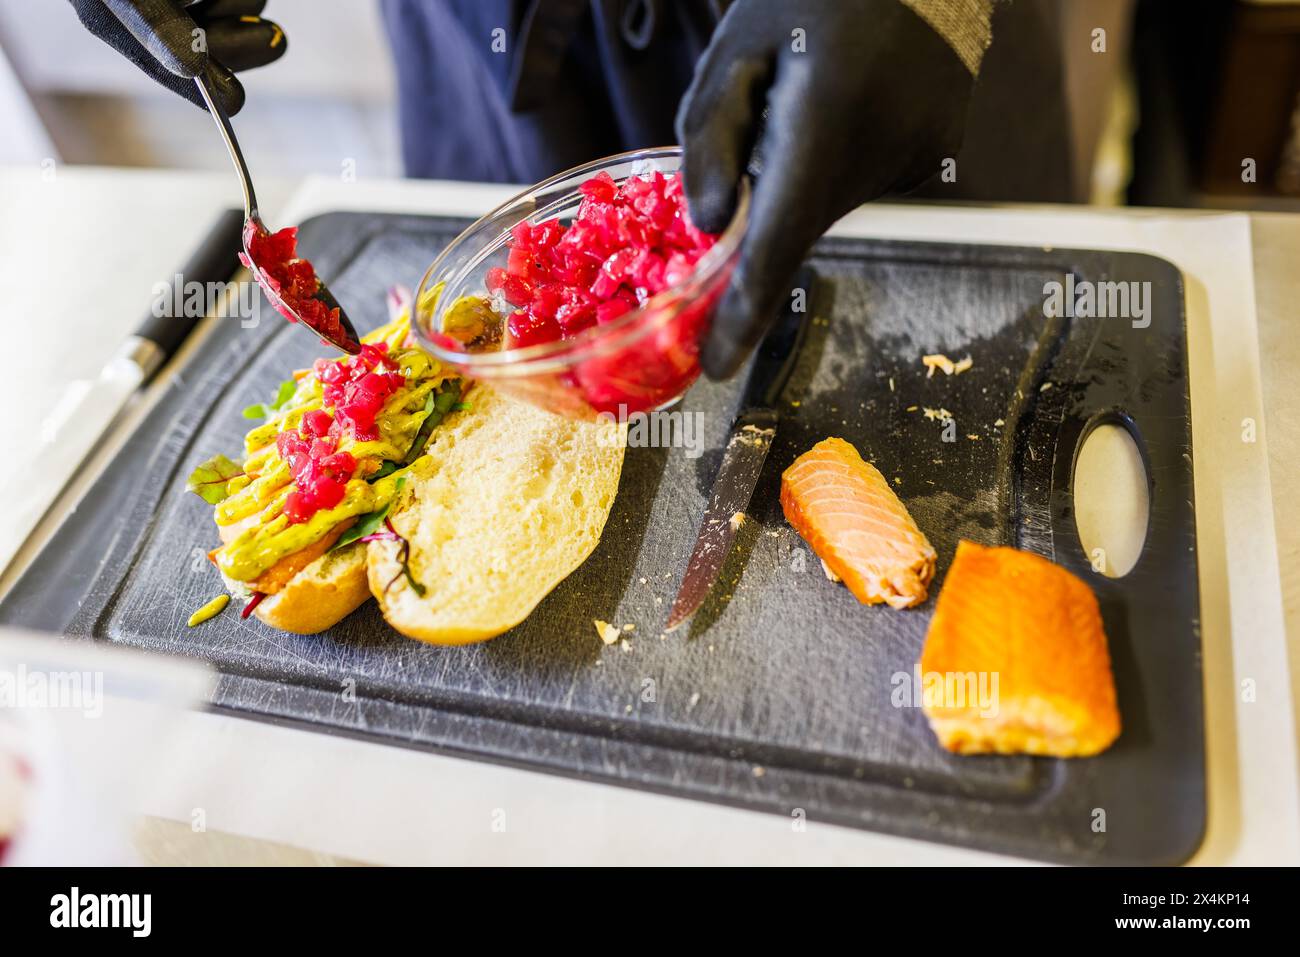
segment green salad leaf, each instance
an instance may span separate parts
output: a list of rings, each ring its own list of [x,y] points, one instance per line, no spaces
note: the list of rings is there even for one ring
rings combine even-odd
[[[402,462],[404,466],[410,464],[422,454],[427,445],[433,430],[456,405],[461,393],[461,382],[455,378],[444,383],[437,392],[430,392],[426,400],[425,411],[428,415],[423,421],[411,446]]]
[[[231,480],[244,475],[242,467],[224,455],[220,454],[198,466],[187,479],[187,490],[199,495],[203,500],[212,505],[218,504],[229,496],[228,484]]]
[[[423,598],[426,593],[426,588],[419,582],[414,577],[410,570],[408,558],[403,557],[402,570],[411,588],[419,597]],[[409,554],[409,545],[406,553]]]
[[[298,384],[295,380],[291,379],[282,381],[279,385],[275,399],[271,406],[271,409],[278,411],[296,394]]]
[[[337,550],[379,530],[405,484],[405,475],[397,479],[393,498],[382,508],[363,515],[341,535],[331,550]]]
[[[271,403],[259,403],[245,407],[242,411],[243,417],[249,419],[265,419],[273,412],[278,411],[293,397],[297,389],[297,382],[291,379],[283,381],[279,384],[275,398]]]

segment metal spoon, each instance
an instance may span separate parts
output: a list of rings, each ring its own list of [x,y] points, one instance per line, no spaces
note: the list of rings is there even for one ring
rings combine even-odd
[[[339,328],[336,333],[311,326],[286,302],[268,284],[266,275],[253,258],[250,241],[253,235],[270,232],[260,218],[250,174],[228,116],[215,97],[204,74],[200,72],[194,79],[206,104],[218,127],[240,179],[243,191],[245,219],[242,235],[243,248],[253,275],[274,307],[284,316],[313,330],[324,342],[350,354],[357,354],[360,350],[359,339],[348,317],[322,280],[312,298],[322,302],[329,310],[338,309]]]

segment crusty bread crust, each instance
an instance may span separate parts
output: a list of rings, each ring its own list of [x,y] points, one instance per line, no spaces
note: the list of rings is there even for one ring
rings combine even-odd
[[[309,565],[276,594],[267,596],[254,610],[254,614],[265,623],[277,629],[299,634],[316,634],[331,627],[363,604],[371,597],[366,571],[366,543],[355,542],[334,552],[328,552]]]
[[[458,645],[490,639],[521,622],[545,596],[586,559],[597,545],[617,492],[624,451],[623,435],[618,424],[571,421],[506,397],[479,383],[467,395],[468,410],[450,414],[434,433],[427,464],[408,484],[393,512],[393,526],[409,543],[409,568],[426,593],[418,595],[402,572],[400,543],[376,540],[367,547],[369,583],[389,624],[409,637],[436,644]]]

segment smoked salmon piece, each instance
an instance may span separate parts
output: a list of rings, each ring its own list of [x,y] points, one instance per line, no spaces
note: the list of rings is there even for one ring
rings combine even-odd
[[[831,437],[820,442],[798,458],[782,475],[780,499],[787,521],[801,534],[824,564],[863,604],[885,603],[897,609],[924,603],[935,566],[936,553],[878,469],[863,460],[853,445],[842,439]]]
[[[921,656],[922,707],[942,747],[958,753],[1020,753],[1066,757],[1091,756],[1107,748],[1120,734],[1120,719],[1110,659],[1097,600],[1088,585],[1072,573],[1037,555],[1007,547],[987,547],[961,540],[939,596]]]

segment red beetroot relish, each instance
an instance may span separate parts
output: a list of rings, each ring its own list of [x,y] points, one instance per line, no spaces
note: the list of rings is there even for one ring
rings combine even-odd
[[[315,297],[320,287],[320,281],[310,262],[296,256],[296,227],[287,227],[272,233],[250,221],[245,227],[244,242],[248,254],[241,252],[238,257],[245,267],[252,269],[252,262],[256,262],[258,268],[255,274],[271,295],[272,304],[291,322],[296,321],[294,313],[309,327],[332,340],[344,338],[337,308],[330,308]],[[292,312],[287,311],[276,301],[277,297]]]
[[[357,356],[337,361],[318,359],[313,368],[322,384],[323,405],[334,408],[336,422],[350,431],[358,441],[371,441],[377,438],[376,419],[388,398],[404,385],[405,378],[397,369],[397,363],[387,356],[388,343],[364,344]]]
[[[500,295],[516,310],[506,319],[506,347],[517,348],[573,337],[589,327],[614,321],[690,275],[699,259],[715,244],[717,236],[699,231],[689,220],[680,178],[654,171],[648,177],[630,176],[621,186],[604,170],[578,187],[584,198],[572,223],[568,227],[553,219],[534,225],[523,221],[513,226],[506,268],[489,268],[484,281],[489,292]]]
[[[406,381],[388,354],[388,343],[364,344],[359,355],[343,360],[317,360],[313,369],[322,384],[323,408],[304,413],[299,430],[281,432],[276,439],[277,450],[288,465],[296,487],[287,497],[283,510],[291,525],[306,521],[319,510],[333,508],[341,502],[357,466],[354,457],[346,451],[337,451],[339,440],[346,434],[358,441],[370,441],[378,438],[376,419],[386,402]]]

